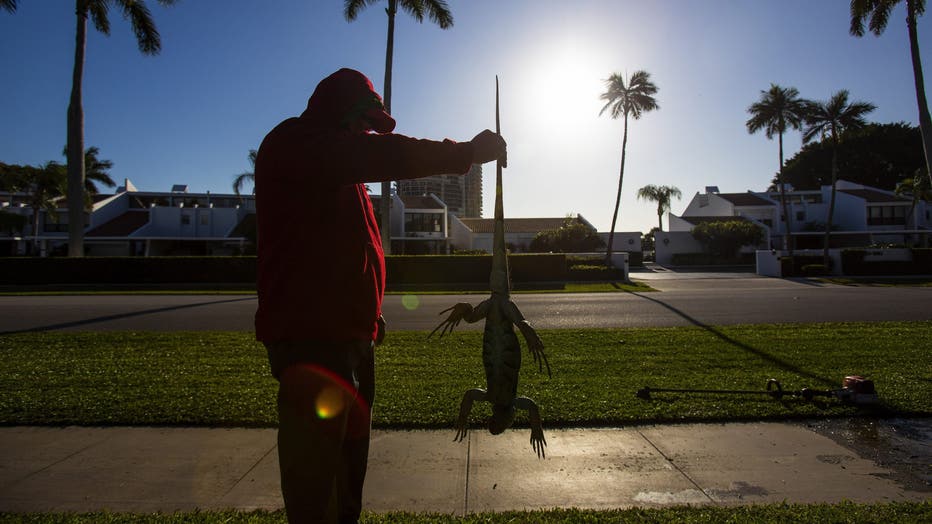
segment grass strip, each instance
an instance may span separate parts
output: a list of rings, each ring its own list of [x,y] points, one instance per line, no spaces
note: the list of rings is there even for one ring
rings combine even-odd
[[[523,524],[578,523],[703,524],[736,523],[826,523],[883,522],[889,524],[925,522],[932,522],[932,501],[914,503],[858,504],[847,502],[836,504],[776,504],[730,507],[681,506],[657,509],[596,510],[564,509],[533,511],[471,514],[463,517],[440,514],[421,514],[397,512],[381,514],[363,513],[360,522],[364,524],[493,524],[502,523]],[[164,523],[193,524],[222,522],[230,524],[262,524],[285,523],[285,514],[281,511],[224,512],[205,511],[192,513],[153,514],[99,513],[69,514],[62,513],[24,514],[0,513],[0,524],[14,523],[31,524],[160,524]]]
[[[547,427],[615,425],[661,422],[759,420],[864,415],[932,416],[932,322],[915,322],[843,323],[623,329],[541,330],[554,377],[548,379],[526,356],[517,391],[538,401]],[[155,425],[267,427],[276,426],[275,396],[277,384],[268,373],[265,349],[248,333],[218,332],[147,333],[131,332],[48,332],[0,335],[0,392],[0,425]],[[393,332],[377,350],[377,396],[373,425],[383,428],[451,428],[464,390],[485,385],[481,354],[481,332],[471,331],[428,340],[423,332]],[[882,404],[872,409],[844,405],[832,400],[808,402],[788,397],[778,401],[766,396],[734,396],[654,394],[652,400],[636,399],[635,392],[642,386],[711,389],[764,389],[768,378],[780,379],[785,389],[835,389],[846,374],[866,375],[875,381]],[[483,402],[474,408],[472,422],[484,421],[490,412]]]

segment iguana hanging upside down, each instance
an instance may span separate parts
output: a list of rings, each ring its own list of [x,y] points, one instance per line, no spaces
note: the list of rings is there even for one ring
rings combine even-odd
[[[488,422],[489,433],[496,435],[511,427],[514,421],[516,409],[528,410],[531,429],[530,443],[539,457],[544,457],[546,444],[538,406],[530,398],[517,396],[517,387],[521,362],[521,348],[513,326],[518,327],[524,337],[531,355],[542,372],[545,365],[550,377],[550,367],[540,338],[510,298],[510,279],[504,235],[504,225],[502,195],[502,170],[504,161],[500,159],[497,163],[492,267],[490,279],[491,297],[474,307],[467,303],[459,303],[441,312],[441,316],[449,311],[448,317],[432,331],[428,338],[440,329],[440,337],[451,332],[463,319],[470,324],[485,319],[482,354],[488,389],[470,389],[465,393],[461,403],[455,441],[462,441],[468,433],[468,417],[474,401],[486,401],[492,403],[492,415]],[[498,80],[496,76],[496,132],[500,133],[498,102]]]

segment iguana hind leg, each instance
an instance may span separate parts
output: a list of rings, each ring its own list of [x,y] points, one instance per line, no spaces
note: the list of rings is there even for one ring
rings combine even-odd
[[[519,409],[524,409],[528,411],[531,430],[530,442],[534,451],[535,451],[539,458],[545,458],[545,448],[547,444],[544,436],[541,419],[538,407],[534,401],[526,397],[517,397],[514,401],[514,406]]]
[[[479,388],[475,388],[466,391],[461,402],[460,411],[456,426],[457,432],[454,441],[462,441],[466,436],[468,432],[468,417],[471,410],[473,402],[478,401],[483,401],[487,400],[487,391]]]

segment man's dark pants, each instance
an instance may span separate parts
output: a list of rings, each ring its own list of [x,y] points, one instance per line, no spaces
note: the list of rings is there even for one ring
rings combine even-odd
[[[279,380],[278,408],[279,412],[278,444],[282,491],[289,523],[354,522],[358,519],[362,505],[362,491],[367,467],[372,405],[374,398],[374,353],[371,341],[335,342],[305,342],[266,343],[273,375]]]

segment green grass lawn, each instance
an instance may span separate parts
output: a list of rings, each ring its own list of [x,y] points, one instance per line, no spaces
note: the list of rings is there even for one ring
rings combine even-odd
[[[541,331],[554,375],[546,378],[526,356],[518,391],[540,403],[545,427],[611,425],[665,422],[776,419],[867,414],[932,415],[932,321],[749,326]],[[275,426],[275,382],[268,373],[264,349],[247,333],[141,333],[119,332],[73,333],[51,332],[0,336],[0,392],[0,425],[150,425]],[[462,393],[471,387],[484,387],[480,332],[456,332],[451,336],[428,340],[423,332],[390,333],[386,343],[377,349],[377,397],[373,422],[377,427],[452,428]],[[657,394],[653,400],[636,399],[635,392],[642,386],[744,389],[763,389],[768,378],[780,379],[786,389],[836,389],[847,374],[864,374],[875,381],[882,404],[877,410],[846,406],[830,401],[812,403],[794,399]],[[474,409],[472,421],[483,421],[489,410],[483,403]]]
[[[607,523],[671,524],[768,523],[869,523],[908,524],[932,521],[932,501],[919,503],[857,504],[848,503],[799,505],[795,504],[781,504],[735,507],[681,507],[658,509],[635,509],[602,511],[570,509],[518,512],[480,513],[462,517],[439,514],[389,513],[385,514],[364,513],[359,522],[366,524],[392,524],[407,523],[428,524],[494,524]],[[285,523],[284,512],[238,512],[230,511],[147,515],[137,514],[93,513],[85,514],[0,514],[0,524],[14,523],[31,524],[118,524],[128,523],[147,524],[164,523],[193,524],[221,522],[231,524],[262,524]]]

